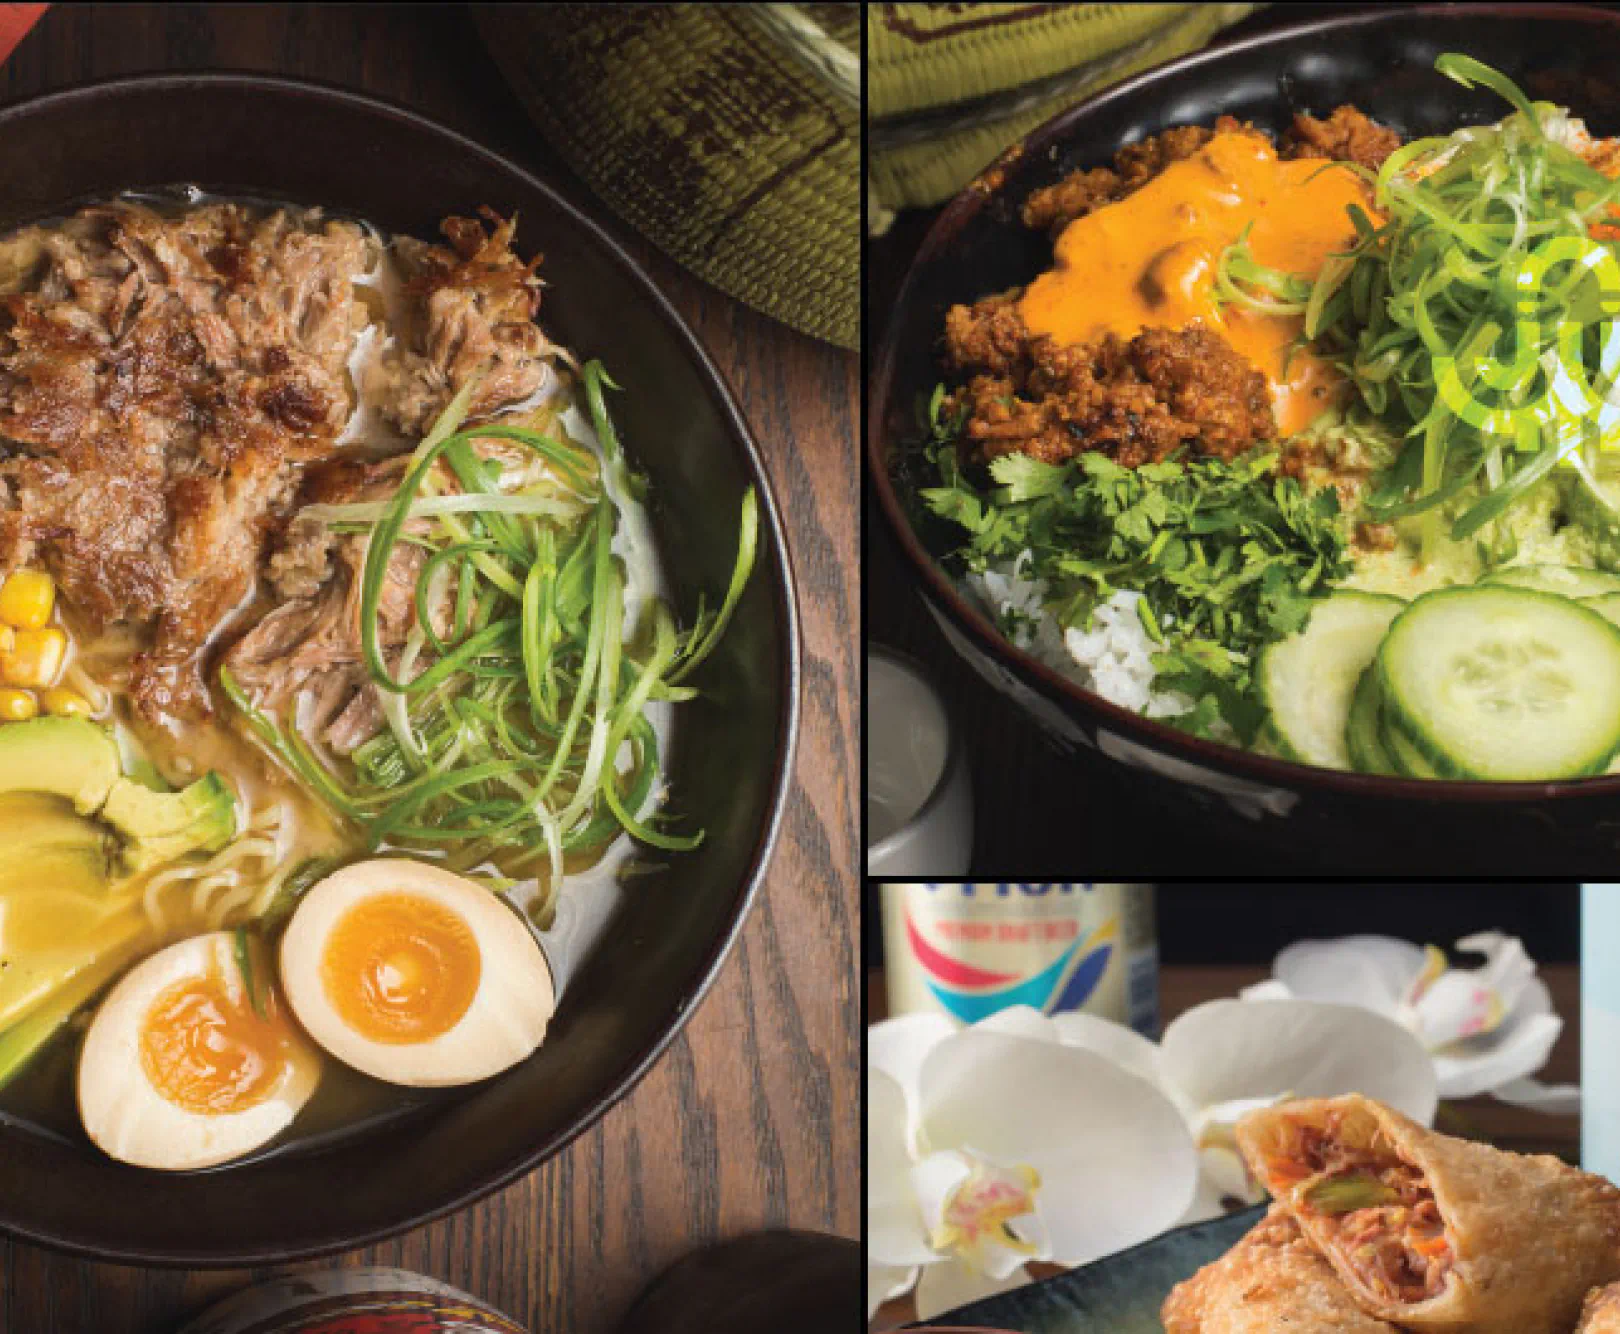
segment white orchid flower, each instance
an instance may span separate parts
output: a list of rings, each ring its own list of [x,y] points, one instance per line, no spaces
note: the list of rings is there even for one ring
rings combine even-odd
[[[1438,1105],[1432,1062],[1412,1034],[1391,1020],[1352,1007],[1293,1000],[1260,1003],[1231,1000],[1203,1004],[1175,1020],[1158,1045],[1122,1025],[1080,1012],[1048,1017],[1026,1007],[1009,1008],[966,1030],[944,1015],[912,1014],[872,1027],[868,1047],[868,1294],[870,1309],[916,1285],[920,1319],[1028,1281],[1027,1260],[1081,1265],[1181,1224],[1221,1215],[1228,1197],[1254,1202],[1263,1197],[1237,1152],[1232,1128],[1244,1112],[1289,1098],[1363,1092],[1429,1124]]]
[[[1434,1068],[1415,1037],[1392,1021],[1349,1006],[1285,999],[1265,1003],[1222,999],[1197,1006],[1170,1023],[1159,1045],[1122,1026],[1084,1013],[1059,1015],[1055,1021],[1065,1042],[1112,1056],[1154,1083],[1180,1108],[1200,1153],[1199,1191],[1181,1222],[1186,1224],[1222,1215],[1228,1199],[1255,1204],[1265,1196],[1245,1167],[1235,1141],[1235,1123],[1247,1112],[1294,1097],[1326,1097],[1356,1091],[1389,1104],[1427,1125],[1432,1122],[1438,1102]]]
[[[1519,939],[1487,931],[1456,941],[1457,950],[1485,958],[1479,968],[1451,968],[1442,950],[1376,935],[1294,943],[1276,956],[1273,979],[1244,991],[1245,999],[1300,997],[1362,1007],[1403,1025],[1419,1039],[1432,1058],[1440,1097],[1463,1098],[1489,1093],[1504,1101],[1554,1114],[1578,1114],[1581,1102],[1577,1085],[1546,1086],[1531,1077],[1545,1065],[1564,1026]]]
[[[915,1285],[919,1319],[1028,1283],[1027,1262],[1080,1265],[1153,1237],[1176,1223],[1194,1195],[1198,1171],[1193,1142],[1178,1107],[1147,1081],[1107,1056],[1061,1043],[1055,1022],[1027,1008],[1005,1010],[965,1030],[942,1016],[914,1015],[873,1026],[868,1047],[867,1232],[869,1309]]]

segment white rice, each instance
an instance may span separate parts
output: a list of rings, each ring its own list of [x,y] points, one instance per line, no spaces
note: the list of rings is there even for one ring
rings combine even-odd
[[[1064,630],[1044,606],[1048,588],[1043,580],[1027,577],[1031,553],[1026,550],[1012,563],[1003,563],[967,577],[967,586],[1012,643],[1083,687],[1118,705],[1151,717],[1173,716],[1190,710],[1194,702],[1178,692],[1159,692],[1151,689],[1156,672],[1151,658],[1157,649],[1136,611],[1140,593],[1120,590],[1093,610],[1090,625]]]

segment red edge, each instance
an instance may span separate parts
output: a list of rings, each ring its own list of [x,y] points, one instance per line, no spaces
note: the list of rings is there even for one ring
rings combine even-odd
[[[49,7],[49,4],[0,4],[0,64],[6,60]]]

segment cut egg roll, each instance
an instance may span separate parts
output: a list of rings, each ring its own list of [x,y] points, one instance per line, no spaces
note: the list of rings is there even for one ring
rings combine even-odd
[[[1166,1334],[1400,1334],[1395,1326],[1365,1313],[1348,1294],[1331,1266],[1306,1240],[1287,1211],[1277,1205],[1229,1252],[1174,1288],[1160,1311]]]
[[[1563,1334],[1574,1326],[1588,1291],[1620,1277],[1620,1190],[1602,1178],[1581,1172],[1553,1157],[1520,1155],[1435,1132],[1368,1098],[1352,1095],[1292,1102],[1251,1113],[1238,1123],[1237,1140],[1251,1170],[1335,1270],[1347,1291],[1366,1313],[1415,1331],[1470,1331],[1476,1334]]]
[[[1620,1283],[1614,1283],[1601,1288],[1595,1288],[1587,1295],[1580,1322],[1574,1334],[1620,1334]]]

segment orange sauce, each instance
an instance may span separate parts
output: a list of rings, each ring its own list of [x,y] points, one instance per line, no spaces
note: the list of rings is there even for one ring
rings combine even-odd
[[[140,1036],[142,1066],[151,1084],[167,1100],[193,1113],[208,1115],[234,1114],[260,1103],[273,1092],[291,1058],[292,1033],[269,988],[265,988],[263,1016],[255,1012],[245,996],[233,995],[217,970],[204,976],[176,982],[157,997],[146,1016]]]
[[[1620,175],[1620,140],[1599,140],[1591,145],[1583,155],[1587,164],[1611,179]],[[1612,242],[1620,239],[1620,205],[1608,207],[1605,216],[1609,220],[1592,223],[1588,231],[1594,239]]]
[[[1056,242],[1056,266],[1029,285],[1019,305],[1029,329],[1068,344],[1091,342],[1110,332],[1129,340],[1148,326],[1181,329],[1197,320],[1220,334],[1269,379],[1279,430],[1285,435],[1299,431],[1334,402],[1343,380],[1331,366],[1303,349],[1296,350],[1284,375],[1288,347],[1303,329],[1303,317],[1262,315],[1215,303],[1214,278],[1218,257],[1252,225],[1247,239],[1256,262],[1312,278],[1330,254],[1348,249],[1356,237],[1346,207],[1358,203],[1373,217],[1361,180],[1350,170],[1318,160],[1280,161],[1271,145],[1255,135],[1222,132],[1192,157],[1171,164],[1137,192],[1068,225]]]
[[[346,1024],[371,1041],[396,1044],[424,1043],[450,1030],[465,1014],[478,991],[482,960],[475,934],[461,917],[434,900],[398,891],[368,897],[344,913],[331,930],[321,963],[324,990]]]

